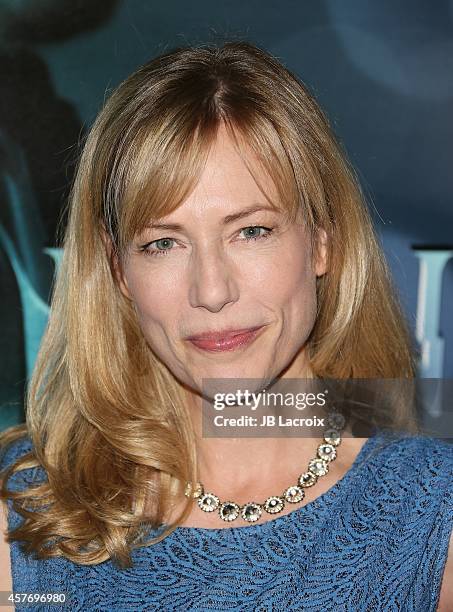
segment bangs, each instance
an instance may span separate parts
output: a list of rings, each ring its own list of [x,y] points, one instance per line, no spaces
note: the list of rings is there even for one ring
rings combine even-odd
[[[216,125],[212,122],[205,124],[202,131],[195,121],[185,121],[177,122],[169,120],[168,124],[161,122],[157,130],[148,128],[147,133],[140,135],[132,142],[126,155],[129,159],[129,167],[122,191],[121,200],[117,202],[118,218],[118,240],[120,253],[124,253],[135,236],[156,220],[173,212],[187,199],[195,187],[203,170],[216,134]]]
[[[274,125],[262,115],[257,113],[246,118],[243,115],[227,121],[227,125],[238,153],[254,179],[270,206],[283,213],[290,222],[294,222],[301,208],[300,196],[293,166],[285,148]],[[267,189],[261,185],[258,176],[251,166],[250,152],[264,174],[272,180],[277,194],[277,201],[273,201]]]
[[[254,112],[242,113],[238,116],[223,114],[200,116],[169,115],[165,121],[160,120],[157,128],[153,125],[145,127],[121,147],[121,152],[116,152],[120,163],[115,165],[109,181],[114,206],[110,208],[109,227],[115,226],[116,243],[120,254],[124,254],[134,237],[154,222],[176,210],[190,195],[196,186],[202,173],[221,122],[225,123],[237,151],[269,205],[285,215],[290,222],[294,222],[302,211],[305,222],[311,220],[311,212],[300,192],[291,153],[284,145],[275,125],[254,108]],[[252,166],[258,164],[263,174],[271,178],[277,194],[277,201],[273,200],[267,188],[261,185],[258,177]]]

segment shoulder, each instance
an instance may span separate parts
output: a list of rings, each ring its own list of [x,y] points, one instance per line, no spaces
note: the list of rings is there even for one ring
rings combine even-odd
[[[28,434],[24,433],[22,437],[9,442],[0,443],[0,472],[12,465],[15,461],[33,449],[32,441]]]
[[[380,434],[373,448],[374,453],[379,455],[380,459],[377,463],[393,467],[398,474],[402,475],[414,472],[424,476],[428,481],[443,481],[446,485],[451,482],[451,477],[453,473],[453,441],[449,441],[424,435],[412,435]]]
[[[363,477],[366,489],[363,503],[370,507],[367,513],[377,519],[375,523],[378,540],[385,548],[385,562],[393,573],[397,561],[403,557],[407,558],[406,571],[413,571],[410,596],[414,605],[411,609],[429,609],[434,611],[439,601],[439,612],[453,612],[453,536],[453,441],[420,434],[414,435],[380,432],[370,446]]]
[[[0,482],[3,482],[4,470],[12,466],[21,458],[33,450],[33,444],[28,434],[25,434],[19,438],[0,444]],[[36,476],[36,468],[24,468],[12,474],[8,479],[7,484],[7,488],[13,491],[21,490],[29,484],[33,482]]]
[[[3,509],[7,512],[9,530],[18,526],[22,519],[13,509],[11,498],[7,492],[20,492],[26,490],[31,486],[43,481],[46,477],[44,469],[36,463],[36,460],[32,461],[31,465],[27,462],[16,470],[7,475],[7,470],[15,465],[17,461],[33,451],[33,444],[31,439],[28,434],[7,442],[1,441],[0,446],[0,485],[4,487],[4,493],[2,497]]]
[[[438,593],[437,612],[453,612],[453,445],[452,441],[423,436],[416,436],[400,443],[400,449],[405,449],[399,456],[404,456],[416,474],[419,496],[414,502],[419,517],[428,518],[432,520],[430,563],[432,575],[432,589],[434,606]]]
[[[2,536],[0,540],[0,587],[2,591],[12,591],[12,565],[10,545],[6,538],[9,531],[18,525],[20,518],[13,509],[10,499],[4,497],[0,499],[0,527]],[[3,484],[3,480],[4,470],[10,467],[21,457],[32,449],[31,439],[25,433],[23,436],[12,441],[6,442],[4,441],[7,436],[1,436],[2,443],[0,443],[0,483]],[[10,477],[6,483],[7,490],[17,490],[25,487],[25,482],[21,480],[20,474],[15,473]],[[14,610],[11,606],[7,610]]]
[[[369,495],[376,500],[382,513],[399,528],[406,527],[409,532],[422,528],[433,537],[445,537],[445,533],[438,533],[441,528],[446,529],[453,516],[453,444],[449,441],[424,435],[400,435],[387,433],[377,435],[366,457],[367,469],[364,477]],[[430,528],[435,523],[435,532],[431,533]]]
[[[438,570],[435,574],[434,580],[441,585],[438,602],[437,612],[453,612],[453,443],[440,440],[433,440],[429,445],[428,475],[433,472],[439,485],[440,501],[438,515],[438,521],[440,536],[438,542],[438,555],[439,561]],[[440,471],[443,477],[438,476]]]
[[[389,464],[394,470],[401,482],[405,481],[411,488],[412,493],[417,492],[421,498],[422,508],[427,512],[430,506],[434,511],[441,506],[444,512],[452,513],[453,477],[453,442],[424,435],[411,435],[394,442],[389,458]]]
[[[401,444],[402,454],[413,460],[420,469],[423,469],[431,474],[433,478],[440,477],[447,483],[452,473],[453,467],[453,440],[449,441],[433,437],[421,435],[409,436],[403,439]]]
[[[453,458],[453,443],[435,444],[435,453],[443,455],[444,462],[446,485],[442,490],[442,500],[439,513],[439,519],[443,536],[441,541],[439,554],[440,558],[440,568],[439,575],[437,579],[441,584],[437,612],[453,612]],[[444,548],[448,548],[445,556],[444,554]],[[445,563],[443,568],[443,560],[445,557]]]

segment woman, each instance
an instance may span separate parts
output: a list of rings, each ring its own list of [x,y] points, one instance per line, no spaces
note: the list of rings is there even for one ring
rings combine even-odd
[[[448,576],[439,601],[442,574],[452,576],[451,564],[446,562],[452,519],[451,446],[427,437],[391,435],[391,431],[411,430],[411,417],[404,404],[395,400],[386,416],[386,427],[373,427],[373,436],[357,438],[335,414],[324,437],[205,437],[202,425],[202,398],[212,401],[203,381],[219,379],[256,381],[255,391],[271,381],[307,380],[412,379],[415,365],[406,328],[356,180],[318,107],[303,85],[276,60],[251,44],[234,42],[221,46],[178,49],[154,59],[131,76],[113,93],[87,137],[73,189],[62,263],[55,284],[49,321],[27,396],[27,424],[3,433],[3,498],[7,503],[11,563],[5,542],[2,555],[15,591],[66,593],[74,610],[234,610],[342,610],[389,609],[426,610],[449,609]]]

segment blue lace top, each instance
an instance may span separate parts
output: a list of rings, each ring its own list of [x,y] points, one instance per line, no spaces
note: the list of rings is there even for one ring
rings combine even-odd
[[[334,486],[311,502],[264,523],[214,529],[181,527],[157,544],[132,551],[133,569],[120,570],[109,560],[93,566],[77,565],[63,558],[37,560],[23,553],[18,542],[11,543],[11,559],[14,592],[67,593],[70,611],[120,612],[144,610],[269,612],[283,610],[336,611],[388,611],[427,612],[436,610],[453,522],[453,445],[446,441],[420,436],[398,436],[381,432],[370,437],[362,447],[351,468]],[[9,446],[1,459],[1,468],[32,447],[28,438]],[[16,489],[36,477],[36,468],[15,474],[9,486]],[[22,518],[12,511],[9,501],[8,528],[14,528]],[[58,610],[58,605],[18,606],[22,610]]]

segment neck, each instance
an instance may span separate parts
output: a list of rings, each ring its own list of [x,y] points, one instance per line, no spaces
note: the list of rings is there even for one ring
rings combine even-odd
[[[254,490],[268,483],[272,490],[277,482],[287,486],[302,472],[306,470],[309,460],[315,457],[318,446],[322,439],[324,428],[316,428],[311,436],[305,427],[301,427],[300,437],[295,437],[298,428],[288,427],[288,436],[292,433],[293,437],[271,437],[260,434],[265,428],[247,426],[239,429],[247,436],[252,430],[255,437],[232,437],[206,437],[203,427],[202,416],[203,407],[202,398],[189,392],[188,399],[197,445],[199,480],[206,490],[211,490],[218,494],[223,491],[228,492]],[[326,416],[314,407],[298,412],[296,416],[305,418]],[[243,408],[239,414],[251,415],[260,422],[263,416],[258,410],[254,412]],[[213,413],[221,414],[208,407],[208,413],[212,423]],[[294,373],[284,378],[295,378]],[[304,378],[313,378],[305,373]]]

